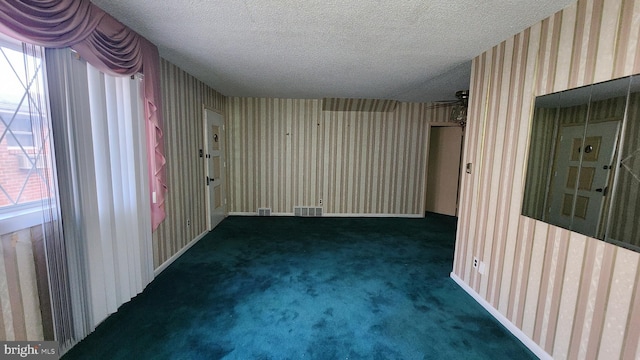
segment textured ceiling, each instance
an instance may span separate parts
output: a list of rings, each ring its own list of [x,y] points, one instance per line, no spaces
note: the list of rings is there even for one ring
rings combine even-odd
[[[283,0],[239,1],[175,0],[166,2],[153,0],[93,0],[94,3],[159,46],[161,55],[227,96],[301,98],[339,97],[388,99],[422,102],[454,98],[455,91],[468,88],[472,58],[505,39],[563,8],[574,0],[400,0],[392,1],[370,0],[349,1],[339,0]]]

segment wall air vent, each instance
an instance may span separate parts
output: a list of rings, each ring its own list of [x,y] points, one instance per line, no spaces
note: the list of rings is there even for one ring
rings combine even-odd
[[[313,207],[295,206],[294,209],[294,216],[307,217],[321,217],[323,213],[323,208],[321,207]]]
[[[271,208],[258,208],[258,216],[271,216]]]

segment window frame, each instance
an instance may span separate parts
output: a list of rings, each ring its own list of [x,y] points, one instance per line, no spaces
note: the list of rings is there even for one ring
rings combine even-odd
[[[44,216],[43,212],[48,211],[51,206],[46,197],[35,200],[16,204],[0,206],[0,235],[4,235],[42,224]],[[8,152],[16,151],[20,152],[19,156],[33,157],[38,148],[35,146],[36,142],[32,127],[31,132],[19,130],[16,131],[21,134],[26,135],[30,134],[33,140],[30,145],[23,145],[15,138],[7,132],[3,141],[6,141],[6,148]],[[25,54],[19,41],[4,35],[0,33],[0,46],[4,48],[19,52]],[[42,72],[39,76],[43,77],[44,81],[43,92],[48,93],[46,85],[46,63],[44,63],[41,70]],[[47,100],[45,117],[50,118],[48,100]],[[9,137],[19,142],[17,146],[9,143]],[[24,115],[24,111],[20,110],[14,116]],[[36,162],[35,166],[36,170],[40,167]],[[40,161],[41,154],[36,161]],[[13,134],[17,133],[12,130]],[[5,112],[10,113],[10,111]]]

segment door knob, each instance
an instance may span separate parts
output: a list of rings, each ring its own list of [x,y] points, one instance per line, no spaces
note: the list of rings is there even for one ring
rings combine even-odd
[[[599,188],[595,189],[596,192],[600,192],[604,195],[602,196],[606,196],[608,188],[609,187],[604,187],[606,188]]]

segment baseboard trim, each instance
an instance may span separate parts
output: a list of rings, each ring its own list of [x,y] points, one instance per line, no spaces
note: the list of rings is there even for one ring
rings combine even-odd
[[[259,216],[257,212],[230,212],[229,211],[228,216]],[[275,216],[294,216],[294,214],[292,213],[276,213],[272,212],[270,216],[274,217]],[[267,217],[269,216],[264,216]]]
[[[399,214],[377,213],[325,213],[322,217],[361,217],[384,218],[424,218],[424,215],[418,214]]]
[[[170,265],[200,240],[210,231],[205,231],[199,235],[191,241],[184,247],[168,259],[154,270],[154,277],[156,277]]]
[[[548,360],[553,360],[552,356],[550,355],[509,320],[502,314],[478,294],[475,290],[470,287],[460,278],[451,271],[450,277],[466,292],[471,296],[511,333],[536,355],[539,359]]]
[[[424,218],[424,215],[418,214],[398,214],[376,213],[325,213],[321,216],[316,217],[359,217],[396,218]],[[258,216],[258,212],[229,212],[228,215],[231,216]],[[294,213],[273,213],[272,211],[271,216],[294,216]],[[317,216],[315,216],[308,216],[313,218]]]

